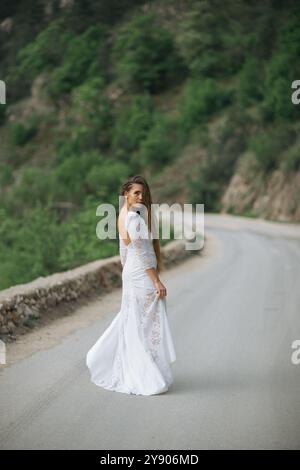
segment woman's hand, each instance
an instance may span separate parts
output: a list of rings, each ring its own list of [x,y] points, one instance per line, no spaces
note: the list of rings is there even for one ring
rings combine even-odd
[[[166,288],[165,287],[160,280],[156,280],[155,282],[154,280],[154,285],[156,289],[160,299],[166,296],[167,294]]]

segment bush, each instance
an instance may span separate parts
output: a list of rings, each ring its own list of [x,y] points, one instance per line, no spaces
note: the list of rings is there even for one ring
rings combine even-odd
[[[113,239],[101,240],[97,238],[96,229],[99,220],[96,215],[96,209],[100,202],[93,199],[88,199],[82,210],[72,217],[67,223],[63,225],[62,230],[64,241],[62,245],[58,262],[61,270],[71,269],[86,263],[99,259],[110,257],[118,254],[118,239]]]
[[[287,21],[284,23],[279,35],[277,45],[272,57],[266,69],[266,77],[264,89],[264,95],[265,97],[263,109],[262,109],[265,120],[272,120],[277,119],[282,120],[293,121],[300,118],[300,107],[292,103],[291,96],[293,91],[291,87],[292,82],[300,77],[300,63],[299,59],[300,51],[300,15],[299,10],[293,15],[289,15]]]
[[[146,138],[142,143],[139,153],[141,164],[146,167],[149,167],[155,170],[159,170],[174,158],[175,150],[174,141],[171,137],[171,130],[172,132],[171,122],[161,116],[156,116],[155,123],[148,133]]]
[[[64,131],[64,136],[55,139],[56,159],[57,162],[61,162],[66,158],[73,155],[79,155],[85,152],[97,150],[104,151],[109,147],[112,133],[112,122],[113,118],[111,112],[111,108],[108,99],[104,97],[100,104],[98,100],[98,109],[94,116],[91,109],[89,115],[86,119],[84,114],[78,114],[75,119],[71,118],[70,121]],[[72,108],[71,113],[74,112]]]
[[[238,97],[242,105],[246,105],[251,104],[256,101],[260,101],[263,97],[262,81],[263,75],[262,69],[264,65],[251,55],[246,61],[240,73],[239,80],[238,93]]]
[[[228,1],[222,4],[217,0],[194,0],[190,2],[188,13],[183,23],[183,33],[181,41],[184,57],[193,77],[207,77],[214,78],[225,77],[237,72],[243,63],[244,55],[244,38],[245,34],[243,27],[244,16],[249,16],[243,3],[235,0]]]
[[[131,157],[130,154],[138,149],[141,143],[146,137],[149,130],[153,124],[153,115],[154,105],[152,97],[146,93],[147,94],[134,96],[130,104],[125,106],[118,114],[116,117],[116,122],[113,134],[112,148],[115,157],[122,160],[129,161]]]
[[[38,128],[38,123],[36,117],[31,117],[27,126],[26,126],[21,122],[12,123],[10,126],[10,138],[13,145],[22,146],[28,142],[37,134]]]
[[[17,56],[17,65],[12,66],[8,73],[7,82],[10,83],[10,88],[22,89],[26,88],[28,92],[34,79],[42,72],[51,70],[61,64],[62,60],[62,51],[66,50],[67,44],[72,43],[75,37],[74,34],[66,30],[63,17],[51,22],[46,29],[39,33],[36,38],[18,51]],[[17,92],[13,91],[14,95]]]
[[[104,80],[100,77],[96,77],[88,80],[73,90],[71,96],[71,103],[65,126],[63,132],[58,131],[54,138],[55,154],[56,152],[55,162],[59,164],[70,157],[77,155],[80,157],[82,153],[107,150],[110,145],[113,131],[114,120],[111,103],[109,99],[104,92]]]
[[[147,91],[155,93],[174,83],[184,76],[185,70],[182,59],[177,51],[173,34],[158,25],[155,16],[152,14],[136,16],[118,32],[113,50],[113,55],[115,59],[118,72],[122,80],[130,84],[135,91]]]
[[[66,159],[58,166],[54,170],[54,182],[56,189],[56,193],[55,195],[57,200],[71,200],[81,205],[85,196],[88,192],[89,188],[86,183],[86,178],[90,170],[95,166],[102,164],[104,159],[97,151],[90,151],[92,152],[87,152],[80,155],[73,155]]]
[[[281,164],[281,168],[286,172],[295,172],[300,171],[300,140],[298,139],[296,143],[290,148],[288,150],[284,155],[284,158]]]
[[[39,168],[32,167],[32,168],[25,168],[21,178],[19,184],[13,187],[12,191],[9,195],[9,200],[11,205],[16,213],[23,212],[24,209],[34,207],[38,204],[46,204],[49,196],[53,190],[53,183],[51,175]]]
[[[202,80],[192,80],[187,85],[180,104],[180,110],[181,114],[179,120],[179,125],[185,133],[189,133],[192,129],[194,127],[205,122],[208,118],[231,102],[232,98],[232,91],[224,89],[215,81],[211,79],[206,79]]]
[[[78,155],[71,156],[63,161],[54,171],[53,179],[54,183],[56,200],[69,200],[82,205],[87,195],[91,195],[103,198],[107,201],[111,202],[118,192],[121,184],[129,175],[130,171],[128,164],[121,162],[109,160],[95,150]]]
[[[52,97],[57,97],[61,94],[70,92],[75,87],[81,84],[88,79],[96,77],[98,75],[104,75],[105,69],[105,52],[106,30],[102,25],[92,26],[81,35],[76,37],[69,43],[64,55],[64,60],[62,65],[55,69],[52,75],[51,80],[48,86],[48,91]]]
[[[79,155],[85,150],[84,145],[83,139],[77,139],[79,138],[74,139],[74,135],[68,139],[66,135],[62,136],[54,137],[55,159],[55,164],[61,164],[65,160],[72,156]],[[79,132],[74,130],[77,137]]]
[[[130,169],[128,165],[122,162],[104,161],[101,165],[94,166],[88,173],[85,179],[85,183],[87,186],[89,192],[94,194],[105,200],[105,202],[112,202],[112,197],[115,198],[114,194],[118,194],[119,189],[124,180],[128,178],[130,173]]]
[[[237,161],[246,148],[247,142],[247,135],[252,124],[252,120],[240,106],[233,106],[227,114],[225,122],[221,123],[214,133],[213,137],[209,137],[206,146],[206,155],[200,163],[198,168],[190,177],[188,182],[189,192],[189,197],[192,203],[201,203],[205,204],[205,210],[216,211],[220,210],[220,199],[223,192],[235,171]]]
[[[0,192],[3,185],[4,186],[5,186],[13,182],[14,178],[13,177],[13,168],[10,166],[6,164],[0,163]]]
[[[261,132],[249,140],[249,149],[253,151],[260,168],[264,171],[267,172],[275,170],[279,166],[280,160],[280,154],[294,142],[296,135],[293,130],[286,126],[278,126],[267,131]]]
[[[21,283],[29,282],[38,277],[50,274],[59,270],[59,256],[63,240],[63,237],[56,219],[54,215],[47,207],[41,205],[25,213],[23,217],[13,219],[6,214],[2,221],[0,228],[0,289],[4,289],[13,285]]]
[[[220,207],[219,201],[221,193],[221,188],[219,183],[215,181],[211,181],[207,179],[206,172],[206,166],[202,164],[192,177],[188,177],[187,184],[189,196],[189,202],[193,204],[204,204],[204,211],[219,211]]]

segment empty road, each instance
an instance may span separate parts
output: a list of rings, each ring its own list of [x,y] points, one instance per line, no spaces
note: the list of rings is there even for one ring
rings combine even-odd
[[[292,342],[300,338],[300,227],[284,224],[273,224],[262,221],[222,215],[206,214],[205,219],[205,232],[207,236],[205,255],[192,257],[180,265],[161,274],[168,291],[167,303],[169,319],[178,359],[173,365],[174,382],[167,394],[146,397],[130,395],[104,390],[91,383],[85,361],[86,352],[110,323],[119,310],[121,299],[121,288],[62,320],[66,334],[62,334],[58,321],[41,331],[39,348],[12,363],[0,368],[0,449],[272,449],[300,449],[300,366],[292,363]],[[23,349],[30,352],[30,344],[24,342]],[[8,353],[14,355],[14,345],[10,345]],[[67,327],[73,323],[73,330]]]

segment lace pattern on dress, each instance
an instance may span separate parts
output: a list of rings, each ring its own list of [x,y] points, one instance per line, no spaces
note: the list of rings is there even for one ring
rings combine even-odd
[[[162,335],[161,334],[161,327],[159,307],[158,303],[158,299],[155,291],[147,293],[145,297],[145,301],[142,310],[142,319],[141,319],[143,331],[146,340],[153,359],[155,360],[158,356],[160,343]]]
[[[160,302],[163,302],[157,296],[156,290],[146,294],[142,312],[142,326],[145,340],[148,345],[152,358],[157,365],[163,376],[168,386],[172,383],[173,380],[171,368],[165,357],[163,347],[163,332],[162,330],[163,326],[161,317]]]

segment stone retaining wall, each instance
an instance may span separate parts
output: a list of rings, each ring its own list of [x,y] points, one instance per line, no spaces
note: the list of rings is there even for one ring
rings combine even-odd
[[[51,310],[58,309],[61,305],[91,297],[94,294],[102,294],[122,285],[122,268],[119,255],[102,260],[95,261],[74,269],[44,277],[40,277],[33,281],[25,284],[20,284],[0,292],[0,337],[4,340],[14,340],[14,334],[20,327],[28,325],[35,320],[47,314]],[[163,262],[167,269],[192,255],[200,253],[196,250],[186,250],[184,240],[174,240],[161,249]]]

